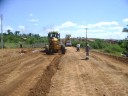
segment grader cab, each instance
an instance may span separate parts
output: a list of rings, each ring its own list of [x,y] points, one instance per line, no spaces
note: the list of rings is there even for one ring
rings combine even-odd
[[[60,50],[62,54],[65,54],[66,49],[65,48],[64,43],[63,45],[61,41],[60,43],[60,34],[58,32],[52,31],[54,32],[49,32],[48,35],[48,43],[45,47],[46,54],[50,54],[60,52]]]

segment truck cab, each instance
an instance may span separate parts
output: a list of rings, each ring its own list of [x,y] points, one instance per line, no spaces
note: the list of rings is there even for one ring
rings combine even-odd
[[[65,44],[67,46],[72,46],[71,40],[67,40]]]

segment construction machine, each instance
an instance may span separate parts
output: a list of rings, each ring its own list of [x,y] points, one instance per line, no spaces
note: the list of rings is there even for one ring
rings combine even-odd
[[[45,47],[46,54],[50,54],[60,52],[60,50],[62,54],[65,54],[66,51],[65,46],[60,40],[60,33],[59,33],[56,31],[51,31],[53,32],[49,32],[48,35],[48,43]]]

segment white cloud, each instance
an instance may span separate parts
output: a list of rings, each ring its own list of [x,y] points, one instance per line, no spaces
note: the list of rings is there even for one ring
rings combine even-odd
[[[18,30],[22,32],[25,32],[26,30],[25,26],[18,26]]]
[[[66,28],[71,27],[75,27],[77,24],[70,21],[68,21],[66,22],[62,24],[61,24],[60,28]]]
[[[52,28],[48,27],[47,28],[45,27],[44,26],[43,31],[49,33],[47,32],[54,31],[58,31],[59,33],[60,29],[59,27],[50,27]]]
[[[19,29],[25,29],[25,26],[18,26]]]
[[[92,30],[87,30],[90,32],[97,33],[104,32],[104,30],[100,29],[94,29]]]
[[[78,25],[77,28],[83,28],[81,29],[88,28],[88,26],[86,25]]]
[[[46,29],[42,31],[48,31],[46,32],[53,31],[61,31],[62,33],[62,30],[67,29],[73,27],[75,28],[77,24],[70,21],[68,21],[64,23],[57,26],[56,26],[49,28],[50,27],[46,28],[44,28]]]
[[[58,31],[60,31],[60,27],[54,27],[53,30]]]
[[[123,28],[117,21],[105,22],[99,22],[92,24],[85,24],[81,23],[82,25],[76,23],[70,22],[72,21],[68,21],[64,23],[57,26],[52,26],[52,28],[48,28],[44,29],[48,32],[51,31],[58,31],[61,35],[62,38],[64,38],[66,34],[71,34],[73,38],[74,37],[86,37],[86,32],[85,28],[88,28],[88,37],[91,38],[100,38],[111,39],[109,38],[114,39],[124,39],[126,35],[127,34],[123,34],[122,30]]]
[[[39,19],[35,19],[34,15],[32,14],[34,13],[30,13],[29,15],[29,19],[26,21],[33,22],[39,22]],[[34,25],[35,25],[35,24],[34,23]]]
[[[127,35],[122,32],[118,31],[109,31],[105,33],[104,31],[103,36],[106,36],[103,38],[112,39],[125,39],[126,36]]]
[[[119,25],[118,22],[114,21],[110,22],[100,22],[95,25],[100,26],[108,26],[115,25]]]
[[[123,22],[128,23],[128,18],[127,18],[123,20]]]
[[[82,25],[76,27],[79,28],[94,28],[98,27],[103,28],[107,26],[112,26],[119,25],[118,22],[114,21],[110,22],[99,22],[95,24]]]
[[[13,31],[13,28],[10,26],[4,26],[3,29],[5,33],[8,29],[12,31]]]
[[[54,29],[50,28],[49,28],[45,30],[46,32],[55,31]]]
[[[33,13],[30,13],[29,16],[32,17],[33,15]]]
[[[36,19],[30,19],[26,21],[34,22],[38,22],[40,20]]]
[[[115,27],[110,27],[106,29],[115,30],[121,30],[122,32],[123,27],[119,26],[113,26]]]
[[[35,23],[34,26],[35,24],[35,26],[39,24]]]

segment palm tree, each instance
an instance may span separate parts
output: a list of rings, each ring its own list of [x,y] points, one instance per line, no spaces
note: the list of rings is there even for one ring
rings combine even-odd
[[[9,28],[7,31],[8,35],[13,35],[13,34]]]
[[[128,28],[123,28],[122,32],[128,32]],[[128,26],[127,24],[126,26]]]
[[[19,36],[20,31],[15,31],[15,35],[18,36]]]

